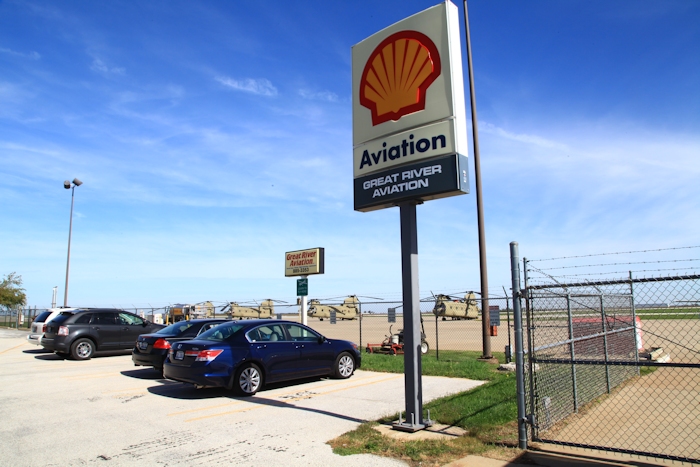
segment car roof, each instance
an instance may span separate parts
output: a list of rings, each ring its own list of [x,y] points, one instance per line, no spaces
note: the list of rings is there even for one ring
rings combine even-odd
[[[188,322],[195,323],[218,322],[216,321],[226,322],[231,321],[231,320],[223,318],[199,318],[197,319],[193,319],[185,321]]]
[[[247,327],[252,327],[260,325],[279,324],[293,324],[302,325],[304,324],[288,320],[266,319],[250,319],[246,320],[227,320],[227,322],[235,323],[244,325]]]
[[[103,312],[124,312],[126,311],[122,309],[110,308],[82,308],[78,309],[75,309],[75,313],[96,312],[98,313]]]

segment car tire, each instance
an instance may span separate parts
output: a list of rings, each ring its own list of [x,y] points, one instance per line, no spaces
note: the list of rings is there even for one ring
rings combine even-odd
[[[354,373],[355,369],[355,362],[352,356],[346,352],[342,352],[336,359],[334,366],[334,377],[338,379],[347,379]]]
[[[76,360],[86,360],[90,359],[93,355],[95,351],[95,345],[93,341],[86,338],[82,338],[75,341],[71,346],[71,353],[72,357]]]
[[[263,377],[260,368],[256,365],[251,363],[243,367],[236,372],[233,384],[233,389],[238,395],[245,396],[252,396],[262,387],[263,381]]]

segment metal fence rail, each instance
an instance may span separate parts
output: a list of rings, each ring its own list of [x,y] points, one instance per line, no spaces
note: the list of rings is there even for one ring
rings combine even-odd
[[[700,464],[700,312],[700,275],[689,275],[654,278],[633,278],[631,272],[629,279],[560,284],[553,277],[549,284],[527,285],[528,263],[524,260],[525,286],[522,296],[525,306],[524,383],[526,390],[526,408],[531,438],[536,441],[619,452]]]

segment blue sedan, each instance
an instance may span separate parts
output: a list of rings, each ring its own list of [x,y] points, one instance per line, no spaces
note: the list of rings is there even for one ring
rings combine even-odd
[[[349,378],[361,364],[361,354],[356,344],[342,340],[328,339],[307,326],[287,321],[258,319],[224,323],[200,335],[196,339],[173,344],[164,366],[164,376],[169,379],[193,384],[198,387],[224,387],[244,396],[250,396],[256,393],[264,384],[310,377],[329,376],[342,379]]]

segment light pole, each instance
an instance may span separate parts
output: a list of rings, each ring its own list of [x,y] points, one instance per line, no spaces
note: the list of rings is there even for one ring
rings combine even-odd
[[[69,180],[64,181],[64,189],[72,189],[71,198],[70,223],[69,224],[68,250],[67,257],[66,276],[64,298],[64,302],[63,306],[66,307],[68,306],[68,290],[69,278],[70,256],[71,241],[72,229],[72,218],[74,199],[74,188],[83,184],[78,178],[74,178],[71,184]]]

